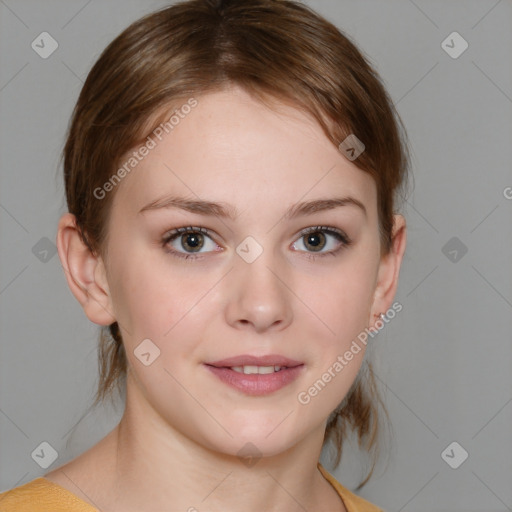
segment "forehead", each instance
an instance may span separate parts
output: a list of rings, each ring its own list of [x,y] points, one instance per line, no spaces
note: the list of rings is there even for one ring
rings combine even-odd
[[[164,130],[161,125],[149,137],[146,142],[151,149],[142,157],[122,181],[117,192],[120,196],[116,201],[138,209],[165,193],[170,193],[225,202],[235,205],[241,209],[276,202],[282,205],[329,194],[357,196],[370,210],[376,199],[375,183],[371,177],[343,156],[326,136],[316,121],[304,113],[288,105],[279,104],[277,110],[262,104],[237,86],[226,90],[214,92],[193,98],[198,103],[192,108],[181,108],[177,105],[177,112]]]

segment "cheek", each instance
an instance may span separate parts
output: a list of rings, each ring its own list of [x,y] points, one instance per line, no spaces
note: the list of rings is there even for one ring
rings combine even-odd
[[[158,258],[150,260],[148,255],[144,253],[137,257],[133,252],[123,258],[116,268],[112,293],[112,298],[115,305],[116,316],[135,343],[138,338],[152,338],[164,340],[172,334],[172,329],[181,319],[186,317],[187,312],[204,292],[204,284],[199,283],[195,280],[185,279],[183,273],[179,273],[176,266],[167,265]]]
[[[375,289],[375,282],[374,278],[376,270],[375,262],[370,258],[363,255],[363,251],[355,251],[340,264],[318,279],[309,279],[303,283],[303,291],[304,301],[321,322],[319,322],[319,327],[324,334],[321,338],[333,344],[348,343],[362,330],[367,327],[368,317]]]
[[[326,411],[333,411],[346,395],[357,376],[364,358],[366,347],[358,338],[368,325],[368,315],[374,290],[373,281],[374,270],[369,263],[365,264],[360,263],[355,265],[340,266],[336,275],[331,277],[320,291],[308,295],[307,305],[316,313],[317,318],[310,316],[308,323],[303,329],[314,342],[309,350],[311,376],[297,398],[301,408],[301,416],[305,421],[313,422]]]
[[[144,339],[150,339],[160,350],[160,362],[169,368],[175,368],[179,359],[196,360],[196,346],[203,337],[203,333],[207,330],[209,321],[218,316],[218,304],[212,304],[211,300],[214,294],[204,295],[206,291],[214,288],[219,278],[217,275],[210,275],[200,272],[195,277],[189,272],[184,272],[182,267],[164,259],[171,256],[156,257],[142,251],[140,256],[127,258],[117,269],[115,302],[117,303],[116,316],[124,328],[123,337],[127,351],[132,352]]]

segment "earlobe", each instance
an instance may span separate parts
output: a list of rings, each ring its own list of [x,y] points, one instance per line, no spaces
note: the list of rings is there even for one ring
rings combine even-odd
[[[67,213],[61,217],[58,225],[57,242],[58,253],[70,290],[80,303],[89,319],[93,322],[100,325],[109,325],[116,321],[113,311],[110,293],[106,276],[104,263],[100,257],[93,254],[82,240],[76,224],[76,219],[74,215]]]
[[[382,258],[379,267],[377,282],[372,309],[373,318],[369,320],[371,321],[376,317],[385,312],[390,308],[398,286],[398,281],[400,269],[406,245],[406,223],[403,216],[396,214],[394,217],[394,223],[392,239],[392,247],[389,253]]]

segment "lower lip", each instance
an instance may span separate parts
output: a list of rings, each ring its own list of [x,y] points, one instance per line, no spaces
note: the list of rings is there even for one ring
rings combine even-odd
[[[270,374],[244,374],[225,367],[216,367],[209,365],[204,365],[221,380],[227,384],[249,395],[255,396],[268,394],[278,390],[289,384],[297,378],[305,366],[301,365],[291,368],[284,369]]]

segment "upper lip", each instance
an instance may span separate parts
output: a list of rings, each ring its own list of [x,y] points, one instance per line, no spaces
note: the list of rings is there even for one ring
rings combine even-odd
[[[299,366],[303,364],[302,362],[294,360],[278,354],[268,354],[270,355],[259,356],[245,355],[241,355],[207,363],[206,364],[217,367],[228,367],[251,366],[269,366],[292,367]]]

